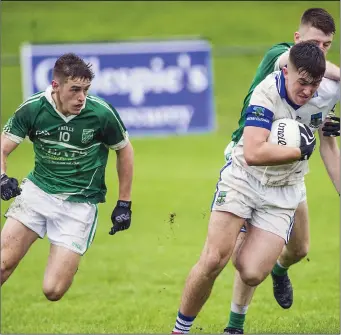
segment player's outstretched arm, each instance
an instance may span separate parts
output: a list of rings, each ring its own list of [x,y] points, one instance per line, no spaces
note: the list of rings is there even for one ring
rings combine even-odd
[[[113,225],[109,234],[112,235],[119,231],[129,229],[131,222],[131,217],[132,213],[131,208],[131,195],[133,175],[134,154],[132,145],[129,141],[126,146],[116,151],[117,157],[117,169],[119,184],[119,199],[115,208],[112,214],[111,218]]]
[[[321,157],[323,161],[329,176],[336,190],[340,195],[340,150],[338,146],[336,138],[328,136],[323,136],[323,131],[321,126],[319,129],[320,145],[319,149]]]
[[[331,80],[340,81],[340,67],[334,64],[329,61],[326,61],[326,70],[324,76],[325,77],[331,79]],[[287,65],[289,57],[289,51],[287,51],[280,56],[278,62],[280,70],[281,69],[285,66]]]
[[[17,179],[13,178],[9,178],[6,174],[7,166],[7,161],[8,157],[12,151],[16,149],[19,144],[9,139],[6,135],[2,134],[1,137],[1,176],[0,180],[1,186],[1,200],[8,200],[20,194],[21,190],[19,187]]]
[[[340,81],[340,67],[328,61],[326,61],[326,66],[325,77],[331,79],[331,80]]]

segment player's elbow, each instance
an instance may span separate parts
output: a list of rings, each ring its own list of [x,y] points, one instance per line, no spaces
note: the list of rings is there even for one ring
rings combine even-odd
[[[258,151],[250,149],[246,150],[244,150],[244,157],[246,162],[249,166],[253,166],[260,165],[259,155],[258,157],[257,152]]]

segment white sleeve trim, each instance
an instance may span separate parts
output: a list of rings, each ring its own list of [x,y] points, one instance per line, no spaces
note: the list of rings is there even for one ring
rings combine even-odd
[[[2,133],[6,136],[5,137],[18,144],[19,144],[25,139],[15,135],[8,132],[4,132]]]
[[[128,132],[125,132],[124,135],[124,139],[120,142],[114,145],[109,146],[110,149],[114,150],[118,150],[122,149],[129,143],[129,139]]]

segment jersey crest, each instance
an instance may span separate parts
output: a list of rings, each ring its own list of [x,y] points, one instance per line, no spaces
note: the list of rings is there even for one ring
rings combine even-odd
[[[322,117],[323,119],[322,112],[318,112],[320,113],[313,114],[311,115],[311,119],[309,125],[309,127],[314,128],[319,128],[319,127],[322,123],[323,122]]]
[[[82,143],[86,144],[92,141],[92,140],[94,136],[94,129],[83,129],[81,141]]]

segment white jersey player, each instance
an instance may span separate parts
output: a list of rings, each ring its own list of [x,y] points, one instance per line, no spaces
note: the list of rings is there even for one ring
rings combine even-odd
[[[251,98],[251,106],[246,117],[243,139],[234,150],[232,161],[228,161],[221,172],[213,202],[206,242],[198,262],[192,269],[187,279],[173,333],[188,333],[196,317],[208,298],[217,277],[230,259],[240,230],[247,218],[251,224],[244,242],[239,251],[235,265],[244,283],[251,286],[259,285],[270,273],[289,235],[295,210],[305,194],[303,177],[292,183],[287,182],[291,177],[291,173],[278,179],[278,174],[264,183],[261,178],[263,174],[268,177],[266,169],[275,166],[289,164],[289,172],[294,162],[308,160],[315,147],[316,141],[309,127],[305,125],[300,126],[301,144],[299,148],[278,145],[267,141],[273,120],[282,117],[296,118],[296,112],[313,99],[325,73],[326,63],[324,54],[316,44],[311,42],[302,42],[293,46],[290,50],[288,66],[283,71],[283,79],[278,72],[257,87]],[[258,174],[257,168],[248,166],[261,166],[262,174]]]
[[[287,64],[290,48],[295,44],[305,41],[315,41],[326,56],[331,47],[336,30],[333,17],[324,8],[309,8],[302,13],[298,29],[293,35],[293,43],[284,42],[273,45],[264,55],[257,68],[254,76],[243,102],[238,125],[232,136],[232,140],[225,150],[226,160],[231,156],[231,150],[240,139],[244,131],[246,111],[250,103],[251,96],[254,90],[270,73],[284,68]],[[287,309],[292,306],[294,299],[294,294],[288,270],[307,256],[310,244],[310,234],[307,199],[301,201],[295,212],[294,223],[290,236],[290,241],[284,246],[280,255],[271,272],[274,299],[281,307]],[[337,142],[332,137],[340,136],[340,118],[332,113],[319,129],[319,154],[337,191],[339,191],[340,183],[338,178],[340,169],[340,153]],[[246,314],[256,287],[246,285],[241,279],[237,269],[235,272],[230,313],[224,334],[243,334]],[[337,81],[340,81],[340,68],[327,61],[324,77]],[[246,236],[245,232],[247,227],[243,227],[239,235],[231,259],[235,260]],[[296,119],[312,127],[316,126],[321,122],[318,113],[307,119],[297,115]],[[324,85],[332,90],[329,83],[323,80],[319,88],[319,97],[324,96]],[[330,99],[328,94],[325,99]],[[318,102],[315,98],[312,102]],[[297,109],[296,114],[301,113]]]
[[[245,126],[252,126],[265,128],[270,130],[272,122],[278,119],[287,118],[295,119],[309,127],[313,133],[320,127],[339,99],[340,91],[339,83],[324,77],[318,89],[307,103],[303,105],[297,105],[288,98],[285,86],[285,73],[288,69],[284,68],[283,70],[274,72],[269,75],[257,86],[252,95],[249,106],[246,111],[246,117]],[[296,184],[304,180],[304,175],[309,171],[308,164],[306,160],[278,166],[252,166],[248,165],[244,157],[243,142],[243,136],[232,150],[232,160],[260,181],[264,185],[270,185],[279,186]]]

